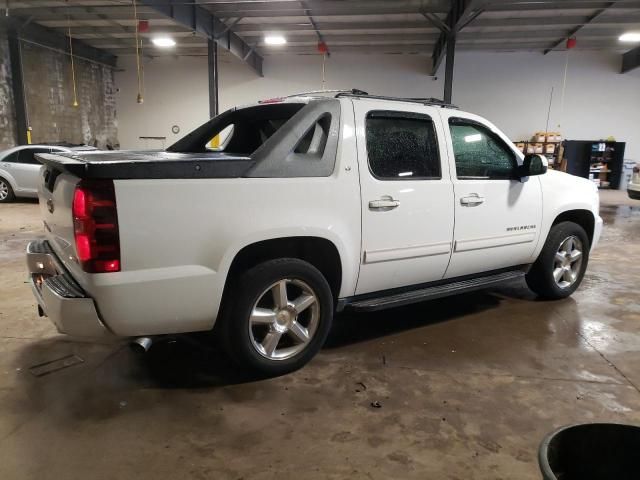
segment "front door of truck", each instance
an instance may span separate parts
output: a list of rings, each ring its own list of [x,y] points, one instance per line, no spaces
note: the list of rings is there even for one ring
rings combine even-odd
[[[512,143],[494,127],[479,117],[452,110],[442,110],[442,117],[448,139],[452,180],[455,194],[455,220],[454,247],[446,278],[451,278],[530,263],[539,235],[542,216],[542,195],[539,177],[530,177],[520,181],[516,170],[519,158]]]
[[[361,265],[356,294],[361,294],[439,280],[443,277],[451,255],[454,219],[453,204],[453,189],[447,165],[446,144],[437,108],[416,103],[395,103],[392,107],[386,102],[370,99],[354,99],[362,208],[362,234]]]

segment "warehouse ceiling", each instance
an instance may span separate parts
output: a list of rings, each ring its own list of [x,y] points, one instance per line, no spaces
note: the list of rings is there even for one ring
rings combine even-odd
[[[197,7],[220,20],[228,32],[233,32],[245,42],[245,47],[261,56],[281,54],[318,54],[318,39],[323,39],[331,52],[343,52],[433,55],[453,4],[464,5],[471,2],[435,0],[364,1],[360,0],[239,0],[235,1],[207,0],[188,1],[172,0],[185,8]],[[533,51],[564,50],[568,36],[576,36],[578,50],[628,51],[633,45],[619,43],[618,37],[626,31],[640,31],[640,0],[625,0],[605,2],[588,0],[556,1],[489,0],[481,2],[457,36],[457,50],[514,51]],[[0,8],[7,7],[9,17],[15,17],[66,33],[70,30],[73,37],[118,56],[135,54],[135,22],[133,0],[0,0]],[[207,39],[202,33],[160,12],[169,9],[171,0],[137,0],[137,19],[149,21],[149,31],[141,33],[143,54],[147,56],[176,55],[207,55]],[[170,34],[178,44],[169,50],[151,45],[150,39],[158,34]],[[283,35],[287,41],[286,45],[274,46],[265,45],[264,37],[271,34]]]

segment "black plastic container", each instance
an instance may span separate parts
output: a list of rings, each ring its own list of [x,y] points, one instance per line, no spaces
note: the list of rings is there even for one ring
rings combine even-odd
[[[562,427],[546,436],[539,447],[539,464],[544,480],[640,480],[640,427],[620,424],[593,423]]]

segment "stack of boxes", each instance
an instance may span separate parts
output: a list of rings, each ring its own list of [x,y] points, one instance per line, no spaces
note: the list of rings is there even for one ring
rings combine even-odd
[[[532,137],[530,141],[522,141],[516,143],[517,148],[522,152],[526,154],[542,154],[548,157],[550,164],[554,164],[558,145],[559,145],[562,140],[561,134],[558,132],[551,132],[541,131],[535,133]]]

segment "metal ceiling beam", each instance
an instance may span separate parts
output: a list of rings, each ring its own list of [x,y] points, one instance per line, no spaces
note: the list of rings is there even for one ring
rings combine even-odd
[[[319,43],[323,44],[326,49],[326,55],[330,57],[330,52],[323,36],[317,24],[314,19],[311,11],[308,7],[307,2],[303,0],[300,0],[300,3],[303,8],[306,15],[318,39]]]
[[[640,46],[639,46],[623,54],[622,58],[622,62],[621,73],[626,73],[639,67],[640,67]]]
[[[563,1],[551,0],[527,1],[499,0],[491,0],[486,7],[487,11],[531,11],[548,10],[552,11],[565,10],[589,10],[605,8],[608,2],[604,2],[599,0],[567,0]],[[613,8],[636,8],[640,7],[640,0],[619,0]]]
[[[434,13],[447,13],[450,2],[444,0],[402,1],[370,0],[366,1],[360,0],[339,1],[333,0],[306,0],[308,9],[312,16],[373,15],[415,13],[426,11]],[[225,18],[238,16],[251,17],[276,17],[297,16],[302,17],[306,16],[304,10],[297,2],[287,1],[252,2],[232,2],[206,4],[208,2],[199,2],[204,5],[220,18]]]
[[[473,28],[508,27],[524,27],[529,26],[534,27],[554,25],[559,26],[573,26],[584,21],[585,16],[562,16],[556,15],[551,17],[525,17],[503,18],[478,18],[473,23]],[[359,21],[339,22],[317,22],[318,28],[323,31],[356,30],[418,29],[432,28],[423,21],[415,21]],[[270,31],[288,32],[293,31],[312,31],[313,27],[309,22],[249,23],[245,22],[236,26],[235,31],[239,33],[257,31],[261,32]],[[604,16],[598,18],[590,24],[597,25],[611,24],[615,25],[640,23],[640,13],[628,13],[624,15],[613,15],[611,12]]]
[[[426,49],[433,45],[402,45],[370,45],[348,46],[337,45],[332,48],[334,53],[375,54],[410,54],[428,57],[429,53]],[[495,52],[536,52],[541,53],[544,48],[545,44],[540,42],[534,43],[528,42],[522,43],[518,42],[507,45],[503,43],[477,44],[467,44],[457,43],[456,52],[474,51]],[[290,46],[282,49],[272,50],[261,50],[262,56],[281,55],[317,55],[317,50],[314,44],[305,46]],[[207,56],[207,48],[205,44],[201,46],[196,46],[169,51],[158,50],[149,54],[154,57],[175,56]],[[599,43],[582,47],[582,50],[598,51],[609,50],[615,45],[611,44],[603,45]],[[135,48],[118,50],[118,56],[135,55]],[[218,56],[230,55],[227,52],[221,51]]]
[[[221,47],[229,51],[253,69],[258,75],[263,76],[262,69],[263,58],[255,51],[255,47],[249,45],[239,36],[227,28],[225,24],[211,12],[189,0],[138,0],[143,4],[172,19],[178,23],[188,27],[214,41]],[[226,33],[221,36],[217,36],[226,29]]]
[[[552,51],[556,48],[563,44],[567,39],[573,36],[578,33],[581,29],[599,17],[603,14],[610,8],[616,4],[616,0],[611,2],[607,2],[605,6],[586,18],[583,22],[572,29],[562,38],[552,44],[549,48],[545,49],[543,53],[545,55]]]
[[[0,23],[8,24],[8,28],[14,28],[21,40],[66,53],[69,48],[69,39],[66,35],[57,31],[37,24],[33,22],[25,25],[25,19],[13,16],[0,20]],[[89,61],[106,65],[112,67],[116,67],[117,63],[117,57],[109,52],[96,48],[81,40],[73,39],[72,38],[74,57],[81,58]]]

